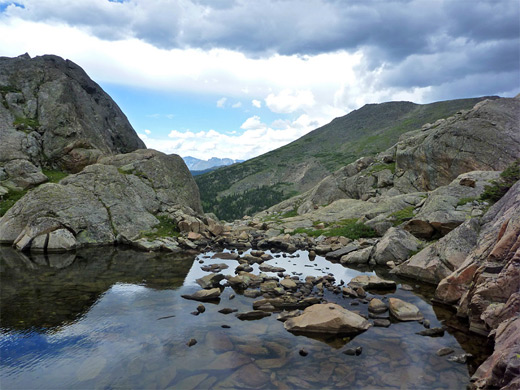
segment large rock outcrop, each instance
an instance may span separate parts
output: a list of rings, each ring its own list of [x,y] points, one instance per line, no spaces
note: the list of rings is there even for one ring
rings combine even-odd
[[[394,186],[402,192],[431,190],[448,184],[459,175],[466,172],[479,170],[492,171],[500,171],[504,169],[520,156],[520,134],[519,130],[520,116],[520,98],[503,98],[495,100],[487,100],[477,103],[474,108],[466,112],[461,112],[454,116],[437,122],[420,130],[401,136],[402,141],[397,144],[395,159],[398,179],[394,181]]]
[[[330,204],[340,199],[376,200],[382,198],[411,193],[428,192],[449,184],[463,174],[473,171],[501,171],[520,157],[520,97],[481,101],[473,109],[460,112],[453,116],[424,126],[418,130],[403,134],[397,144],[375,157],[363,157],[331,174],[314,187],[306,192],[272,207],[267,212],[283,212],[295,209],[301,214],[309,213],[321,206]],[[493,174],[480,174],[475,178],[469,178],[457,189],[458,182],[445,192],[439,191],[436,203],[429,201],[427,218],[439,218],[439,229],[445,234],[459,224],[458,219],[454,222],[450,219],[461,215],[455,211],[442,215],[444,202],[454,209],[460,197],[476,197],[487,180],[493,179]]]
[[[476,244],[462,263],[455,271],[441,281],[436,289],[435,298],[439,301],[455,306],[458,316],[468,318],[471,331],[495,338],[495,352],[477,371],[472,379],[476,388],[515,388],[518,384],[517,378],[520,372],[518,354],[518,321],[520,317],[520,182],[517,182],[484,216],[481,221],[480,231]],[[455,234],[462,226],[450,233]]]
[[[163,216],[170,219],[176,224],[186,215],[202,215],[202,210],[197,186],[181,158],[175,155],[168,155],[152,150],[139,150],[132,153],[102,158],[98,164],[89,165],[80,172],[64,179],[58,184],[51,183],[42,185],[31,191],[16,203],[0,220],[0,243],[14,243],[20,250],[64,250],[87,245],[113,244],[117,241],[137,240],[142,233],[150,232],[159,222],[156,216]],[[48,245],[59,245],[55,248]]]
[[[36,166],[71,172],[79,172],[83,167],[96,162],[99,156],[130,152],[145,146],[115,102],[77,65],[71,61],[52,55],[31,58],[26,54],[15,58],[0,57],[0,166],[15,160],[25,160]]]

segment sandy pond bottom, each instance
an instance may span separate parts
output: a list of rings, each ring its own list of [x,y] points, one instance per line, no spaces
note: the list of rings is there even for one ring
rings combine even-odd
[[[207,274],[200,267],[213,263],[225,263],[230,266],[222,273],[233,274],[238,262],[232,260],[210,259],[211,254],[152,254],[114,248],[87,249],[75,254],[25,257],[3,246],[0,250],[1,280],[0,354],[0,388],[5,389],[117,389],[122,388],[171,389],[226,389],[230,388],[305,389],[333,388],[344,389],[464,389],[474,368],[486,356],[485,341],[450,327],[443,337],[427,337],[416,335],[425,328],[418,322],[393,322],[389,328],[373,327],[352,339],[343,337],[314,338],[294,335],[286,331],[276,315],[253,321],[241,321],[232,314],[218,313],[224,307],[250,312],[254,299],[245,297],[228,287],[223,290],[220,303],[204,303],[205,312],[196,316],[192,314],[200,303],[180,297],[200,289],[194,280]],[[308,275],[320,276],[330,273],[346,283],[359,274],[375,272],[349,269],[318,256],[313,262],[309,260],[306,252],[297,252],[290,257],[278,257],[266,263],[285,268],[290,275],[299,275],[302,280]],[[415,304],[434,328],[445,323],[459,328],[453,314],[430,304],[431,289],[415,285],[410,292],[398,284],[396,291],[383,293],[372,290],[367,296],[383,299],[393,296]],[[326,291],[323,298],[367,315],[367,304],[352,305],[353,299]],[[475,357],[465,364],[449,361],[449,356],[471,353]],[[453,348],[454,354],[440,357],[435,353],[442,347]],[[363,347],[359,356],[344,355],[345,349]],[[393,279],[383,271],[375,271],[380,277]],[[198,341],[191,348],[186,343],[192,338]],[[298,353],[302,348],[309,352],[305,357]]]

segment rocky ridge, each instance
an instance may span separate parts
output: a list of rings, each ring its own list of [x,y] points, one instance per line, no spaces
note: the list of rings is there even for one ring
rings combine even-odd
[[[100,156],[114,154],[125,153],[145,147],[123,113],[112,99],[77,65],[71,61],[52,55],[48,55],[32,58],[27,54],[14,58],[0,57],[0,129],[2,140],[0,144],[0,162],[2,166],[21,159],[35,166],[70,172],[78,172],[84,167],[97,161]]]

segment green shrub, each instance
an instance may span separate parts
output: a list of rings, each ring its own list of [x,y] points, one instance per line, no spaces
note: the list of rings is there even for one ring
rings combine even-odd
[[[151,239],[162,237],[179,237],[180,233],[176,225],[173,220],[172,220],[166,216],[155,216],[159,220],[159,224],[155,225],[152,232],[143,233],[142,236]]]
[[[295,229],[293,234],[302,233],[312,237],[317,237],[323,235],[328,237],[337,236],[341,236],[353,239],[376,237],[377,235],[374,229],[362,223],[358,223],[356,219],[346,219],[348,220],[343,220],[331,226],[324,229],[315,229],[299,228]]]
[[[14,87],[8,86],[0,86],[0,93],[4,94],[9,93],[17,93],[22,92]]]
[[[464,197],[458,200],[457,206],[462,206],[468,203],[470,203],[476,200],[478,198],[472,197]]]
[[[396,167],[396,163],[394,162],[390,163],[381,163],[373,165],[369,170],[370,173],[376,173],[387,169],[391,171],[392,174],[395,174]]]
[[[509,189],[520,179],[520,159],[514,162],[501,173],[499,179],[491,182],[491,185],[486,185],[483,192],[480,197],[481,200],[487,200],[494,203],[504,196]]]
[[[37,119],[33,119],[24,117],[17,117],[13,122],[14,126],[23,130],[25,130],[30,129],[28,128],[34,129],[40,126],[40,125]]]
[[[4,215],[16,202],[24,196],[27,192],[26,190],[21,190],[23,191],[11,191],[7,193],[7,194],[3,196],[0,202],[0,217]]]
[[[284,219],[287,218],[298,216],[298,214],[297,209],[293,209],[293,210],[286,212],[280,215],[280,218]]]
[[[56,170],[51,170],[43,169],[42,171],[44,175],[46,175],[49,180],[49,182],[53,183],[57,183],[64,178],[68,176],[68,173]]]
[[[388,216],[394,219],[393,223],[395,227],[396,226],[397,226],[404,222],[409,220],[413,218],[415,206],[410,206],[395,212]]]

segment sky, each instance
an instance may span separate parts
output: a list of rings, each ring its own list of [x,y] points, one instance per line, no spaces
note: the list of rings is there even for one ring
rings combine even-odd
[[[55,54],[76,62],[117,102],[147,146],[164,152],[205,159],[215,157],[245,160],[287,144],[313,130],[368,103],[403,100],[419,103],[488,95],[511,97],[520,93],[520,0],[254,0],[24,0],[10,1],[0,0],[0,56]]]

